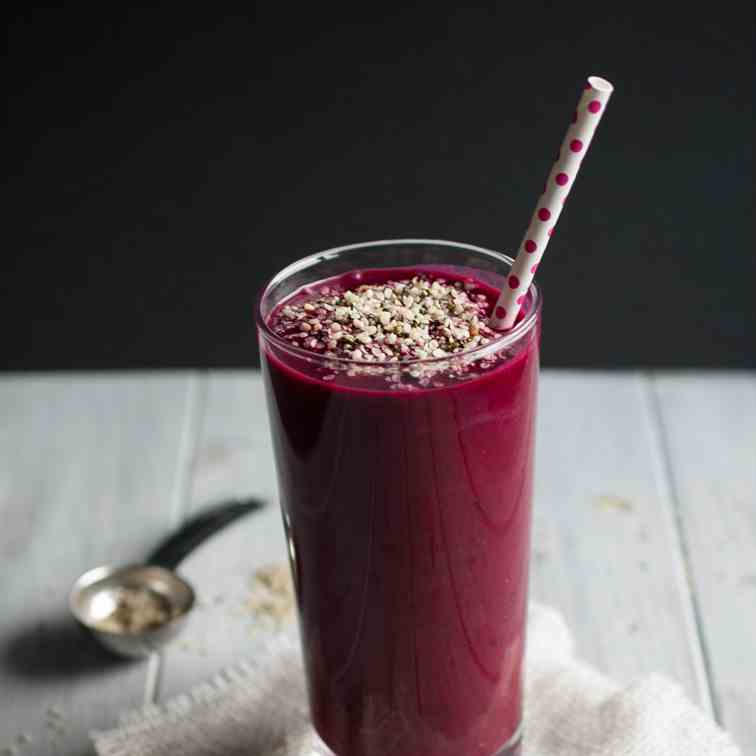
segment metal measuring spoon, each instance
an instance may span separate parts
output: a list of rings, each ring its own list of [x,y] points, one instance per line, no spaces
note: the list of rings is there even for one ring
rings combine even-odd
[[[69,608],[77,622],[88,631],[104,646],[119,655],[136,658],[144,657],[158,650],[180,633],[195,602],[195,593],[190,583],[174,572],[178,565],[190,552],[212,535],[240,517],[264,507],[263,502],[250,499],[241,501],[230,501],[206,510],[190,520],[156,549],[144,564],[119,567],[104,565],[87,571],[76,580],[69,595]],[[151,612],[151,622],[145,628],[121,626],[111,620],[128,600],[136,600],[141,609]]]

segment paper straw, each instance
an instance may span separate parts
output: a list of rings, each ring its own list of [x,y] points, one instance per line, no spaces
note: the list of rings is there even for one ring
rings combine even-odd
[[[489,325],[496,330],[506,330],[513,326],[564,205],[613,89],[612,84],[600,77],[590,76],[587,81],[553,167],[548,177],[544,191],[537,204],[506,283],[489,319]]]

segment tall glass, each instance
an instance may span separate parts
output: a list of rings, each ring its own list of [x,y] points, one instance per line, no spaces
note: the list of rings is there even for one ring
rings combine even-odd
[[[429,240],[392,240],[342,247],[302,259],[274,276],[261,295],[258,311],[261,356],[284,522],[295,582],[312,720],[323,741],[339,756],[489,756],[518,753],[522,718],[522,669],[525,634],[541,301],[539,291],[531,286],[525,317],[508,333],[455,358],[364,364],[322,357],[282,341],[268,324],[272,311],[292,293],[328,279],[373,280],[424,271],[470,282],[493,295],[504,284],[512,260],[504,255],[469,245]]]

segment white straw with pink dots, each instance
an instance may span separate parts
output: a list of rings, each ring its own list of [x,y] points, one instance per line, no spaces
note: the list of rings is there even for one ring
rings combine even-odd
[[[571,123],[546,183],[544,191],[538,202],[513,265],[489,321],[489,325],[496,330],[505,330],[511,328],[515,321],[563,207],[614,87],[603,78],[591,76],[587,81]]]

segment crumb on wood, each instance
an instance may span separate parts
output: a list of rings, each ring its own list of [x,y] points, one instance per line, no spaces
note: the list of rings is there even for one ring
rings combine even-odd
[[[50,739],[55,741],[66,734],[66,719],[63,710],[58,706],[53,705],[47,709],[46,726]]]
[[[602,511],[609,511],[624,512],[628,513],[634,511],[634,507],[629,499],[614,495],[603,495],[598,497],[595,502],[595,506]]]
[[[177,643],[177,647],[182,651],[188,653],[192,653],[196,655],[205,657],[208,656],[208,652],[207,648],[204,644],[190,641],[191,640],[182,640]]]
[[[251,581],[251,589],[244,608],[257,619],[273,623],[279,626],[293,614],[295,603],[294,587],[289,566],[285,563],[277,563],[264,566],[255,571]]]

